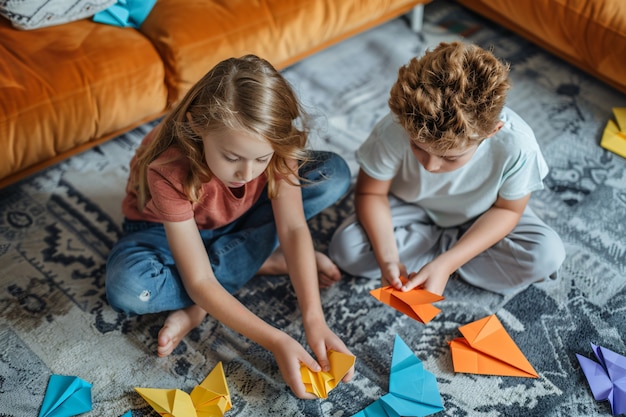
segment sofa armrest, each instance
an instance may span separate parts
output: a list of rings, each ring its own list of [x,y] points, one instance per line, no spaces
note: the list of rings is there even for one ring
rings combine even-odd
[[[457,0],[460,4],[509,29],[621,91],[626,93],[626,68],[626,0],[535,0],[531,1],[509,0]]]

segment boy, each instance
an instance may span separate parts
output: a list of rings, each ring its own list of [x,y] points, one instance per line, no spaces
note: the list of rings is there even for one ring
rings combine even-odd
[[[496,59],[491,53],[471,44],[443,43],[400,68],[398,78],[391,90],[389,102],[391,113],[381,120],[356,153],[360,167],[355,190],[355,213],[343,222],[333,237],[329,248],[331,257],[341,269],[353,275],[382,279],[382,283],[406,291],[418,286],[442,295],[449,278],[455,272],[469,284],[501,294],[513,293],[535,282],[554,277],[565,257],[563,243],[557,234],[536,216],[527,204],[532,192],[543,188],[543,179],[549,172],[531,128],[515,113],[504,106],[509,83],[507,66]]]

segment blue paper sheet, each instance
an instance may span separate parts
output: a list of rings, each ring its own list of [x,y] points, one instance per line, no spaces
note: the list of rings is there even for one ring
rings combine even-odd
[[[66,376],[53,374],[50,377],[40,412],[38,417],[66,417],[75,416],[92,410],[91,384],[75,376]]]
[[[117,26],[139,28],[151,11],[157,0],[118,0],[115,4],[104,10],[95,14],[92,19],[96,22]]]
[[[385,395],[352,417],[389,417],[412,416],[426,416],[444,410],[435,375],[424,369],[423,364],[400,337],[396,335],[393,351],[389,382],[389,393]]]

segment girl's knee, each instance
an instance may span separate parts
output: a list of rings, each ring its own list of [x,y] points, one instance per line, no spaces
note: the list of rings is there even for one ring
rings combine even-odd
[[[343,195],[348,188],[351,182],[351,174],[350,169],[345,160],[336,153],[320,151],[315,151],[312,156],[313,161],[310,170],[302,175],[306,178],[314,182],[322,182],[328,185],[324,189],[328,191],[336,191]]]
[[[148,313],[145,308],[141,308],[143,304],[138,300],[141,299],[132,294],[123,291],[119,291],[107,285],[106,292],[107,300],[112,309],[118,312],[122,312],[131,315],[140,315]]]
[[[107,269],[105,287],[107,300],[109,304],[115,311],[135,315],[145,314],[150,312],[149,303],[151,296],[150,290],[135,284],[142,282],[139,278],[135,279],[130,275],[120,271],[116,271],[112,269]]]
[[[347,193],[351,180],[349,168],[340,156],[330,153],[323,153],[321,161],[316,159],[312,166],[309,167],[309,171],[300,174],[308,181],[303,182],[302,193],[306,218],[309,219],[328,207],[335,203]],[[317,158],[317,152],[314,158]]]
[[[152,312],[153,308],[151,305],[152,291],[147,287],[146,278],[154,275],[154,266],[150,256],[144,252],[132,249],[132,245],[116,245],[112,250],[107,261],[105,281],[106,296],[109,303],[115,311],[131,314],[146,314]]]

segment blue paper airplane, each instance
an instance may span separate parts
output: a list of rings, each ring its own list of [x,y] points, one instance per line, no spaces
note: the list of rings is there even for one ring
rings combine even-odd
[[[437,384],[436,377],[430,372],[424,369],[422,362],[418,359],[402,339],[397,334],[394,343],[391,368],[389,380],[389,392],[352,417],[389,417],[412,416],[425,416],[444,410]]]
[[[91,384],[75,376],[66,376],[53,374],[50,377],[40,412],[38,417],[66,417],[75,416],[92,410]]]

